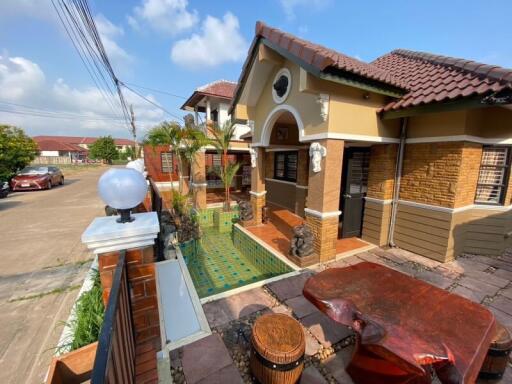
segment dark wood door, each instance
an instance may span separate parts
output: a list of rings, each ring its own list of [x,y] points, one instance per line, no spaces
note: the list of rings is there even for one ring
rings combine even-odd
[[[365,197],[367,192],[368,174],[370,155],[370,148],[346,148],[344,155],[344,159],[340,203],[341,216],[342,224],[341,237],[346,238],[346,237],[361,236],[364,210]]]

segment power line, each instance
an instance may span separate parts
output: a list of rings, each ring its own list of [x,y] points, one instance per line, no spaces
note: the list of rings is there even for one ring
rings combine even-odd
[[[182,99],[188,99],[187,97],[171,93],[167,91],[160,90],[153,88],[148,87],[139,85],[132,83],[124,82],[125,86],[127,84],[132,86],[135,87],[148,90],[154,92],[163,94],[171,96]]]

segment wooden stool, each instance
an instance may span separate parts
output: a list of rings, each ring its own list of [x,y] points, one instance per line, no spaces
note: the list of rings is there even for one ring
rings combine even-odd
[[[251,339],[252,347],[250,362],[251,371],[255,378],[262,384],[292,384],[297,382],[303,370],[305,349],[305,337],[301,326],[299,322],[290,316],[282,314],[269,314],[261,316],[257,319],[253,327]]]
[[[496,332],[479,374],[479,379],[490,380],[497,380],[501,379],[507,366],[509,357],[512,347],[512,339],[510,334],[506,328],[500,323],[496,321]]]

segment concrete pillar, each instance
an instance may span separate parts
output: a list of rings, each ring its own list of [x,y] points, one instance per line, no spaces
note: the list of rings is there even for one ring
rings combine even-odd
[[[193,189],[194,207],[201,210],[206,209],[207,205],[206,196],[206,189],[207,185],[206,178],[205,161],[206,157],[205,154],[205,150],[197,152],[194,160],[192,163],[192,181],[191,185]]]
[[[197,104],[194,108],[194,123],[197,127],[199,124],[199,117]]]
[[[265,149],[262,147],[255,147],[256,152],[257,150],[256,167],[252,168],[251,177],[251,189],[250,193],[251,197],[251,201],[253,209],[254,219],[254,224],[258,225],[262,223],[262,208],[266,205],[265,174]]]
[[[211,119],[211,107],[209,98],[206,98],[206,122],[208,123]]]
[[[315,251],[319,256],[319,260],[323,262],[334,259],[336,255],[336,245],[340,212],[339,208],[341,177],[342,170],[344,142],[340,140],[327,139],[318,141],[326,150],[326,154],[321,161],[321,170],[315,173],[310,163],[308,182],[308,193],[305,211],[306,220],[313,232],[315,237],[314,241]]]

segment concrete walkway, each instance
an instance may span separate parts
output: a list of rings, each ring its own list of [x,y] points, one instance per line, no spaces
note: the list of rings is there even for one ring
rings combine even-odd
[[[14,193],[0,201],[0,383],[42,383],[62,329],[62,322],[66,320],[92,258],[80,241],[81,234],[94,217],[103,215],[103,205],[96,194],[96,184],[99,177],[107,168],[101,168],[77,171],[64,171],[66,185],[47,191],[23,192]]]

